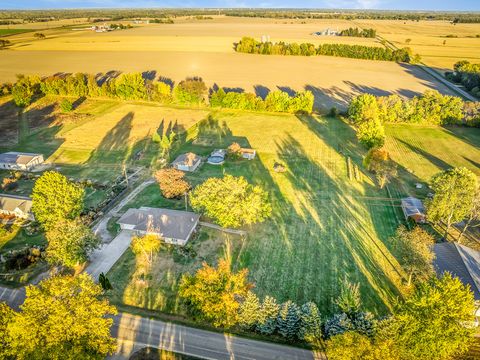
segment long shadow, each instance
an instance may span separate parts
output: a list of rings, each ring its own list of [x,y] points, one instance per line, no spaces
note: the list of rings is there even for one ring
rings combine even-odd
[[[404,71],[409,74],[420,80],[421,80],[421,84],[427,87],[438,91],[443,94],[457,95],[452,91],[445,85],[440,82],[416,65],[412,65],[404,63],[399,63],[398,65],[403,68]]]
[[[451,165],[439,158],[420,148],[401,139],[397,138],[398,141],[404,145],[413,152],[421,156],[429,161],[436,166],[442,169],[447,169],[452,167],[452,165]]]
[[[95,150],[91,154],[84,167],[92,168],[91,171],[104,171],[108,172],[117,171],[119,174],[122,166],[127,164],[128,161],[132,155],[132,146],[129,146],[129,138],[132,126],[132,122],[134,117],[134,112],[129,112],[112,128],[107,132],[102,140]]]
[[[265,99],[268,94],[270,93],[270,89],[269,88],[262,85],[257,85],[254,85],[254,90],[255,94],[263,99]]]
[[[363,150],[355,139],[353,130],[346,124],[337,119],[317,119],[311,116],[297,116],[305,125],[333,150],[331,154],[323,154],[317,159],[309,158],[301,151],[293,156],[285,151],[283,160],[297,179],[306,169],[314,175],[312,180],[309,176],[300,176],[299,191],[307,191],[311,197],[310,201],[318,207],[324,207],[323,211],[319,211],[320,224],[327,223],[325,238],[334,237],[329,254],[340,253],[340,267],[344,266],[357,277],[364,288],[363,294],[370,308],[382,313],[391,306],[393,298],[401,294],[402,269],[389,250],[388,240],[398,225],[397,218],[385,192],[378,189],[369,181],[363,181],[359,184],[348,180],[338,167],[341,161],[331,161],[330,157],[338,158],[342,154],[348,156],[355,162],[361,164]],[[280,144],[281,149],[301,149],[301,145],[293,139],[289,139],[287,143]],[[372,225],[373,234],[368,228],[369,221]],[[375,307],[379,303],[384,306]]]
[[[352,95],[351,93],[345,91],[345,90],[335,86],[330,88],[324,88],[316,86],[310,84],[305,86],[305,90],[311,91],[314,96],[314,109],[316,110],[327,111],[333,107],[344,110],[347,109],[348,105],[350,102]]]
[[[5,148],[16,145],[19,139],[20,129],[20,125],[19,108],[14,104],[13,99],[9,101],[5,101],[0,104],[0,148]]]

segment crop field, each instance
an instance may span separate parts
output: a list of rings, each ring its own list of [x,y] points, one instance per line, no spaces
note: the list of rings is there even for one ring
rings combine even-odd
[[[0,37],[5,36],[19,34],[31,31],[31,29],[6,29],[0,28]]]
[[[455,62],[462,60],[468,60],[474,63],[480,62],[480,24],[453,24],[447,21],[408,21],[384,20],[380,21],[370,20],[357,20],[353,22],[361,27],[369,27],[377,29],[377,34],[390,41],[398,47],[410,46],[415,53],[419,53],[426,64],[441,70],[451,70]],[[406,39],[412,39],[408,44]]]
[[[201,76],[210,87],[214,85],[254,92],[264,97],[269,91],[279,89],[294,91],[306,89],[312,90],[315,96],[315,108],[321,110],[328,110],[333,106],[344,108],[353,95],[363,92],[369,92],[378,95],[396,93],[408,97],[432,88],[444,93],[451,93],[448,89],[414,66],[389,62],[350,59],[321,56],[305,57],[267,56],[235,53],[233,46],[243,36],[252,36],[258,39],[263,35],[269,35],[272,41],[289,41],[318,43],[327,42],[381,46],[376,39],[324,36],[315,36],[311,33],[328,28],[343,29],[356,24],[346,20],[331,20],[286,21],[267,19],[254,19],[217,17],[213,20],[198,21],[182,19],[174,24],[152,24],[137,26],[133,29],[101,33],[97,33],[86,30],[57,29],[45,31],[46,39],[42,40],[35,39],[32,34],[22,34],[9,37],[13,44],[8,50],[3,51],[0,60],[0,81],[13,81],[17,73],[49,75],[59,72],[86,72],[95,73],[115,70],[123,72],[143,71],[155,71],[156,76],[162,76],[177,82],[188,76]],[[35,67],[31,65],[30,58],[35,58]]]

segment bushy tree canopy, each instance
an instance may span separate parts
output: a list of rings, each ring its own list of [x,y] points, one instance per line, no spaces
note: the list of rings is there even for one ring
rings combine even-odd
[[[88,275],[82,274],[77,276],[57,276],[44,280],[38,286],[28,285],[26,292],[26,299],[19,312],[10,317],[7,329],[7,352],[16,359],[103,359],[115,350],[115,339],[110,336],[110,328],[114,320],[105,316],[116,314],[116,309],[105,300],[100,298],[102,290]]]
[[[409,360],[419,359],[430,360],[448,359],[461,354],[467,350],[473,340],[474,298],[472,291],[457,278],[447,274],[440,278],[433,278],[431,281],[419,284],[416,290],[399,307],[390,326],[391,331],[384,336],[395,341],[395,346],[399,349],[402,359]]]
[[[47,230],[46,235],[48,243],[46,254],[47,261],[56,265],[61,265],[72,268],[79,264],[86,262],[90,253],[100,246],[100,240],[93,232],[90,228],[77,219],[73,220],[61,219],[52,227]]]
[[[476,193],[478,185],[476,175],[466,168],[453,168],[442,172],[434,176],[431,181],[431,187],[434,192],[433,198],[426,203],[427,211],[427,216],[429,220],[434,222],[443,221],[446,225],[445,238],[447,238],[449,230],[452,224],[463,220],[468,214],[472,206],[474,197]]]
[[[245,298],[252,286],[247,280],[248,270],[244,269],[233,273],[229,262],[221,259],[216,269],[206,263],[194,275],[186,274],[183,275],[180,283],[179,294],[201,317],[213,322],[214,326],[230,327],[238,323],[239,319],[238,313],[240,306],[238,299]]]
[[[22,107],[26,107],[31,103],[34,96],[39,90],[40,78],[37,76],[26,76],[20,75],[17,80],[17,81],[13,86],[12,91],[13,99],[16,105]]]
[[[396,254],[397,257],[404,268],[408,275],[408,284],[409,286],[413,278],[416,280],[425,281],[434,274],[433,265],[434,254],[432,248],[434,243],[434,239],[431,235],[421,228],[417,226],[410,231],[403,225],[397,229],[395,236],[392,239]]]
[[[185,178],[185,173],[179,170],[172,168],[165,168],[160,170],[155,173],[155,177],[160,187],[163,196],[168,199],[175,198],[182,196],[190,190],[190,185]]]
[[[68,219],[74,219],[81,213],[84,203],[84,189],[68,180],[65,176],[57,172],[51,171],[47,171],[36,181],[32,191],[32,210],[37,220],[47,229],[51,228],[56,223],[61,220]]]
[[[140,236],[133,236],[131,243],[131,248],[134,254],[138,256],[142,256],[148,264],[152,263],[155,253],[158,253],[160,250],[162,245],[161,238],[154,234],[147,234]]]
[[[194,210],[202,213],[211,218],[220,225],[224,227],[232,227],[237,228],[243,225],[252,224],[263,221],[271,215],[271,207],[268,201],[268,194],[258,186],[251,185],[242,177],[235,177],[228,175],[220,179],[218,178],[211,178],[195,188],[192,192],[190,198],[191,205]]]

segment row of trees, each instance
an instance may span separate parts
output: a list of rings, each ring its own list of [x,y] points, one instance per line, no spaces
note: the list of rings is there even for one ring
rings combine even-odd
[[[103,293],[102,288],[93,281],[91,277],[85,274],[75,276],[55,276],[40,282],[38,286],[29,285],[26,289],[26,298],[19,311],[14,311],[4,303],[0,303],[0,359],[103,359],[114,352],[116,348],[116,341],[110,334],[110,329],[113,323],[112,315],[117,313],[116,309],[112,306],[102,297]]]
[[[411,63],[420,61],[418,55],[413,56],[412,52],[410,48],[404,48],[396,50],[389,49],[391,48],[359,45],[335,44],[320,44],[316,48],[314,44],[308,43],[300,43],[302,44],[280,42],[276,43],[268,42],[260,42],[250,37],[243,37],[239,43],[235,47],[236,51],[245,53],[271,55],[296,55],[305,56],[322,55],[362,59],[391,61]]]
[[[480,64],[473,64],[466,60],[462,60],[454,64],[454,72],[450,72],[446,73],[446,77],[450,80],[461,84],[469,91],[475,96],[480,97]]]
[[[19,76],[17,82],[12,86],[11,91],[16,104],[23,107],[27,106],[34,100],[35,96],[44,95],[52,95],[86,97],[105,97],[118,98],[124,100],[143,100],[159,102],[166,104],[173,103],[198,106],[208,103],[208,88],[202,79],[197,77],[188,78],[173,86],[164,82],[145,79],[141,73],[123,73],[116,77],[101,79],[91,74],[78,73],[62,76],[52,76],[42,79],[37,76]],[[264,99],[249,93],[226,92],[222,89],[210,91],[210,105],[216,107],[261,111],[289,112],[293,113],[297,112],[312,113],[314,99],[313,94],[309,91],[300,92],[293,96],[281,91],[273,91]],[[5,87],[7,91],[11,87]]]
[[[339,33],[340,36],[357,37],[371,38],[375,38],[376,36],[376,30],[372,28],[363,29],[359,29],[358,27],[353,28],[351,26],[350,28],[342,30]]]
[[[322,317],[315,303],[308,302],[300,306],[289,300],[280,304],[272,296],[267,296],[262,300],[251,290],[254,284],[248,283],[248,270],[232,271],[230,262],[222,259],[216,268],[206,264],[194,274],[184,274],[180,282],[179,294],[193,317],[210,322],[215,326],[229,328],[236,326],[265,335],[278,335],[291,342],[302,341],[318,347],[325,339],[326,351],[329,359],[337,360],[360,359],[424,359],[431,360],[450,358],[464,353],[470,346],[474,330],[472,326],[474,318],[474,299],[472,291],[458,279],[447,273],[441,278],[432,277],[431,257],[416,267],[424,277],[417,276],[417,285],[405,299],[398,302],[392,315],[377,319],[371,313],[362,311],[359,285],[344,281],[335,303],[339,312],[328,318]],[[396,235],[405,240],[404,245],[411,240],[421,242],[415,238],[420,234],[403,229]],[[424,248],[428,249],[427,242],[423,242]]]
[[[265,100],[260,97],[252,93],[226,92],[221,88],[216,91],[212,92],[210,96],[210,106],[216,107],[247,110],[281,112],[298,113],[312,113],[314,102],[314,97],[312,91],[305,91],[299,92],[292,96],[283,91],[272,91],[266,96]]]
[[[472,102],[464,102],[461,98],[447,95],[443,95],[436,91],[432,90],[427,90],[424,94],[408,99],[403,98],[397,95],[377,97],[371,94],[363,94],[353,98],[349,106],[348,111],[349,119],[355,124],[361,123],[362,121],[369,120],[374,124],[378,123],[411,123],[435,125],[455,125],[478,126],[480,122],[480,103]]]

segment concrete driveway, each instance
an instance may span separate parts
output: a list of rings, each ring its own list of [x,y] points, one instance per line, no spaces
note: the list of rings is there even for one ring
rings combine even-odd
[[[90,262],[85,271],[93,277],[97,282],[99,277],[102,272],[106,274],[127,249],[130,245],[132,236],[132,232],[127,230],[122,230],[111,242],[103,244],[101,248],[94,251],[90,257]]]

